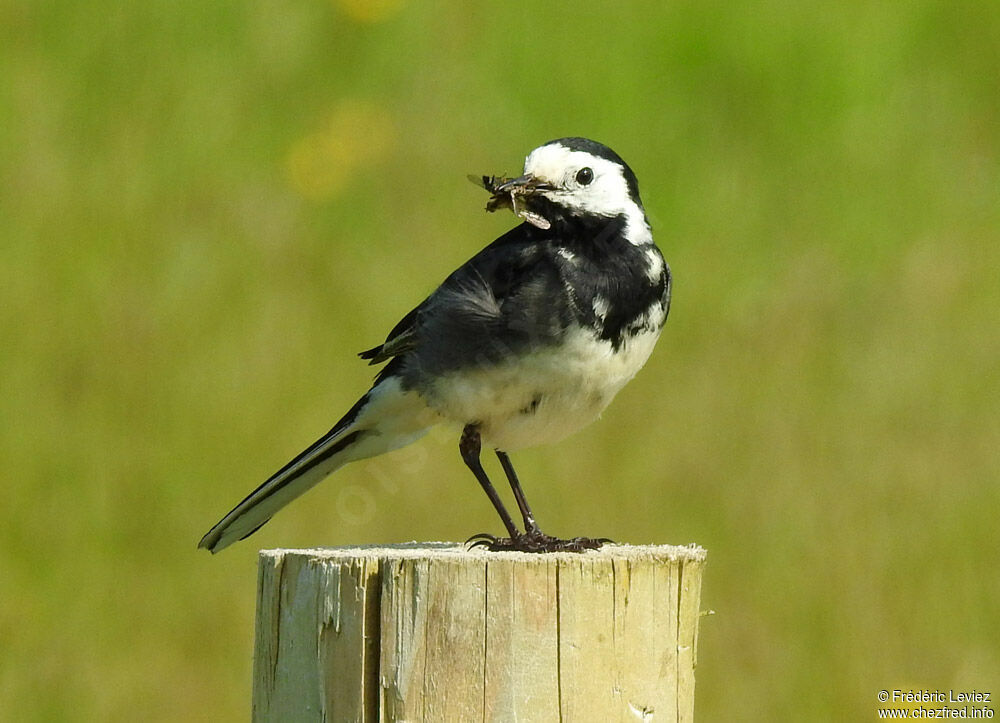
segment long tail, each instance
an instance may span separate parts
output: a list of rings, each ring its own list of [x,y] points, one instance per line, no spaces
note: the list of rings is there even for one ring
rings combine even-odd
[[[298,455],[251,493],[210,530],[197,545],[215,553],[252,534],[264,524],[278,511],[346,463],[378,455],[406,445],[421,437],[436,421],[417,394],[403,390],[395,377],[384,377],[375,384],[330,431]]]

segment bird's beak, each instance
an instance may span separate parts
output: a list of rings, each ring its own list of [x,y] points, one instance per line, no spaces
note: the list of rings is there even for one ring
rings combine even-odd
[[[526,194],[538,191],[551,190],[551,186],[530,174],[526,174],[516,178],[508,180],[494,188],[494,194],[509,193],[513,193]]]
[[[550,221],[526,207],[526,199],[542,191],[553,190],[553,186],[529,174],[510,179],[504,179],[493,176],[482,176],[482,186],[491,192],[491,197],[486,206],[487,212],[493,212],[501,208],[510,208],[515,215],[540,229],[548,229],[551,225]]]

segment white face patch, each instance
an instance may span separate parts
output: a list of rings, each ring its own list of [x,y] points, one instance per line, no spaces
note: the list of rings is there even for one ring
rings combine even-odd
[[[626,220],[625,235],[630,242],[637,245],[651,242],[651,235],[641,207],[631,198],[622,167],[617,163],[583,151],[574,151],[558,143],[553,143],[540,147],[531,152],[525,161],[524,172],[555,188],[541,194],[562,206],[592,215],[611,217],[624,216]],[[593,174],[593,180],[585,185],[577,181],[577,174],[584,168],[589,168]]]

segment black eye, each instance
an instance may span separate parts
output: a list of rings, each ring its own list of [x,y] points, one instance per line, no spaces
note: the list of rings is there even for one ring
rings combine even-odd
[[[589,185],[593,181],[594,177],[592,169],[588,167],[585,167],[580,169],[576,175],[576,182],[584,186]]]

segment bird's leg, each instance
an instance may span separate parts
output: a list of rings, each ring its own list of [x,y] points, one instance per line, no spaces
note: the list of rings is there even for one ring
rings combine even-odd
[[[520,534],[510,515],[504,506],[499,496],[485,472],[480,461],[481,439],[477,425],[465,425],[459,444],[460,452],[465,463],[473,473],[488,496],[503,522],[511,539],[517,538]],[[488,535],[477,535],[470,539],[477,539],[487,540],[492,538]]]
[[[539,529],[509,457],[505,452],[496,449],[496,454],[507,477],[524,521],[525,533],[512,532],[510,538],[497,538],[491,535],[483,534],[477,535],[470,539],[473,545],[483,546],[492,551],[513,551],[541,553],[562,551],[581,552],[590,549],[596,549],[611,541],[606,538],[595,539],[580,537],[566,540],[546,535]],[[479,438],[476,434],[476,460],[478,464],[478,452]]]
[[[526,533],[530,534],[540,534],[540,531],[525,497],[515,470],[507,453],[500,450],[495,450],[496,454],[507,477],[523,519]]]

